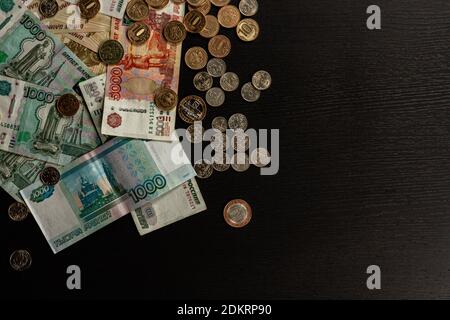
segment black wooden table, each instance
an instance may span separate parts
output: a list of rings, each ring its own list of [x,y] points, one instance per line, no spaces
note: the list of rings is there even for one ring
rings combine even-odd
[[[207,126],[215,115],[229,116],[237,111],[246,114],[252,128],[280,128],[280,172],[274,176],[261,176],[255,167],[244,173],[228,171],[199,183],[208,206],[207,211],[143,237],[139,236],[130,215],[125,217],[54,256],[32,217],[21,223],[11,222],[5,212],[12,199],[3,192],[0,233],[5,236],[0,257],[2,268],[1,290],[10,297],[59,298],[257,298],[450,298],[450,69],[450,6],[447,1],[381,0],[375,3],[382,9],[382,30],[369,31],[366,27],[366,8],[372,3],[344,0],[338,1],[260,0],[260,10],[256,17],[261,26],[261,35],[255,43],[243,43],[230,31],[223,32],[233,38],[233,52],[226,60],[230,70],[238,73],[242,82],[249,81],[253,72],[266,68],[273,76],[273,87],[255,104],[244,103],[238,92],[228,94],[225,106],[208,112]],[[225,203],[234,198],[244,198],[253,206],[253,221],[244,230],[234,230],[224,223],[222,212]],[[17,273],[9,268],[9,253],[18,248],[30,249],[34,263],[27,272]],[[66,267],[74,263],[82,269],[82,291],[69,291],[66,287]],[[368,290],[366,268],[370,265],[380,265],[382,276],[382,290]],[[192,83],[194,73],[182,65],[181,96],[195,93]],[[207,46],[207,40],[192,35],[185,43],[184,50],[194,45]]]

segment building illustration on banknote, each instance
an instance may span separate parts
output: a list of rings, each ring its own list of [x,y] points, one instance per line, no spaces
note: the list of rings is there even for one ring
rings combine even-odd
[[[31,184],[35,181],[41,171],[45,166],[45,162],[24,157],[16,154],[9,153],[4,151],[0,151],[0,180],[2,185],[7,182],[11,182],[18,187],[19,190],[22,189]]]

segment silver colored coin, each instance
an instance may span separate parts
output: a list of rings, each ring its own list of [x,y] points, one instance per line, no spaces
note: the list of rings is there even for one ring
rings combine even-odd
[[[242,15],[247,16],[247,17],[254,16],[257,12],[259,7],[258,2],[257,0],[241,0],[239,4],[239,9]]]
[[[197,161],[194,165],[194,170],[196,171],[197,175],[198,178],[205,179],[210,178],[214,170],[212,164],[210,164],[204,161],[205,160],[199,160],[201,161]]]
[[[196,74],[193,80],[194,85],[196,89],[203,92],[207,91],[212,88],[213,83],[213,79],[211,75],[208,73],[204,71],[203,71]]]
[[[207,72],[213,77],[220,77],[225,74],[227,67],[225,61],[221,59],[215,58],[208,60],[207,68]]]
[[[241,129],[237,129],[234,134],[231,141],[233,149],[239,152],[244,152],[249,149],[250,141],[250,137]]]
[[[228,160],[227,162],[227,156],[225,152],[223,153],[216,153],[213,158],[213,162],[212,165],[214,170],[219,172],[223,172],[228,170],[231,166],[229,162]]]
[[[187,130],[186,139],[190,142],[195,144],[200,143],[203,141],[204,128],[198,123],[196,122],[188,127]]]
[[[251,164],[252,164],[258,167],[264,167],[268,165],[271,161],[271,156],[269,152],[266,148],[256,148],[251,152],[250,159]]]
[[[238,153],[234,154],[231,160],[231,166],[235,171],[239,172],[243,172],[248,170],[250,166],[250,163],[248,155],[245,153]]]
[[[211,148],[216,151],[223,151],[225,152],[227,148],[227,137],[226,133],[216,130],[215,134],[211,137],[210,142]]]
[[[234,130],[238,129],[242,129],[244,132],[248,127],[248,121],[245,115],[244,115],[240,113],[236,113],[238,114],[234,114],[229,118],[228,122],[229,128]]]
[[[206,94],[206,102],[212,107],[218,107],[223,105],[225,101],[225,92],[221,89],[217,87],[212,87],[214,88],[209,89]]]
[[[10,266],[16,271],[23,271],[27,269],[31,266],[32,262],[32,258],[30,253],[26,250],[15,250],[10,256]]]
[[[260,98],[261,92],[254,87],[252,83],[248,82],[249,83],[244,84],[241,90],[241,94],[244,100],[248,102],[255,102]]]
[[[252,83],[255,88],[262,91],[265,90],[269,89],[272,83],[272,79],[270,74],[266,71],[262,70],[255,73],[252,78]]]
[[[231,92],[236,90],[239,86],[240,81],[238,76],[236,73],[230,72],[226,72],[220,79],[220,85],[222,89],[228,92]]]
[[[226,131],[228,127],[228,122],[226,118],[224,117],[217,117],[213,119],[212,124],[212,128],[215,129],[219,130],[221,132],[226,132]]]

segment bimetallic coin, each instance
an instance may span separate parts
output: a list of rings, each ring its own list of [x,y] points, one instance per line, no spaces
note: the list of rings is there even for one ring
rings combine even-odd
[[[224,60],[216,58],[212,58],[207,64],[207,72],[213,77],[220,77],[224,74],[225,74],[227,66]]]
[[[220,88],[216,87],[212,87],[214,88],[209,89],[206,94],[206,101],[209,106],[214,107],[219,107],[223,105],[225,101],[225,95],[224,91]]]
[[[231,42],[229,38],[223,35],[217,35],[210,39],[209,43],[208,44],[208,49],[212,56],[216,57],[217,58],[224,58],[230,54],[231,50]]]
[[[45,185],[56,185],[60,180],[60,174],[58,170],[58,169],[49,166],[42,170],[40,174],[40,178],[41,182]]]
[[[59,8],[58,4],[56,0],[41,0],[39,4],[39,11],[43,18],[51,18],[55,16],[59,10]]]
[[[247,225],[251,221],[252,217],[252,210],[249,204],[245,201],[241,199],[231,200],[225,207],[224,210],[224,218],[227,224],[235,228],[241,228]]]
[[[71,117],[75,115],[78,111],[80,107],[80,103],[76,96],[72,94],[65,94],[58,98],[58,99],[56,103],[56,109],[61,116],[67,117]]]
[[[260,97],[261,92],[254,87],[252,83],[249,82],[249,83],[244,84],[241,90],[241,94],[244,100],[248,102],[256,102]]]
[[[237,34],[240,39],[246,42],[254,41],[259,35],[260,29],[259,25],[255,20],[248,18],[240,21],[236,29]]]
[[[259,7],[258,2],[257,0],[241,0],[239,4],[239,9],[242,15],[250,17],[250,16],[254,16],[257,12]]]
[[[241,18],[240,12],[238,8],[232,5],[228,5],[221,8],[218,13],[218,20],[221,26],[225,27],[226,28],[235,28],[238,24]]]
[[[195,122],[194,124],[190,125],[187,129],[186,135],[186,139],[190,142],[195,144],[200,143],[203,141],[204,129],[200,122]]]
[[[169,2],[169,0],[146,0],[147,4],[151,7],[158,10],[162,9],[167,6],[167,5]],[[176,1],[173,2],[177,3]]]
[[[213,79],[211,75],[208,73],[204,71],[203,71],[196,74],[193,80],[194,85],[197,90],[202,91],[202,92],[207,91],[212,88],[213,83]]]
[[[130,41],[133,45],[138,46],[145,44],[150,37],[150,30],[148,26],[145,23],[141,22],[136,22],[131,25],[128,28],[127,32],[127,36]]]
[[[216,153],[213,158],[212,165],[214,170],[220,172],[224,172],[228,170],[231,166],[227,160],[227,154],[224,152],[216,152]]]
[[[208,0],[200,0],[203,1],[200,5],[194,6],[190,4],[189,3],[188,9],[191,10],[196,10],[200,11],[203,15],[207,15],[210,12],[211,8],[211,2]]]
[[[198,178],[205,179],[210,178],[214,170],[213,169],[212,165],[208,163],[203,160],[199,160],[201,161],[197,161],[194,165],[194,170],[196,171],[197,175]]]
[[[18,202],[14,202],[16,203],[11,204],[8,209],[8,214],[9,216],[12,220],[17,222],[22,221],[27,217],[29,212],[28,208],[25,204]]]
[[[208,60],[208,56],[207,51],[200,47],[192,47],[186,52],[185,57],[185,62],[188,67],[194,70],[198,70],[203,69],[206,65]]]
[[[99,0],[79,0],[78,4],[80,11],[80,16],[84,19],[89,19],[87,20],[94,18],[98,13],[100,11],[101,5]]]
[[[226,131],[228,127],[228,122],[226,118],[220,116],[215,118],[212,121],[212,128],[215,129],[219,130],[221,132],[226,132]]]
[[[252,83],[255,88],[259,90],[265,90],[269,89],[272,83],[272,79],[271,76],[267,71],[262,70],[255,73],[252,78]]]
[[[258,167],[264,167],[268,165],[271,161],[271,156],[268,150],[264,148],[256,148],[251,152],[250,159],[251,164],[252,164]]]
[[[103,42],[99,48],[98,53],[99,59],[104,63],[108,65],[114,65],[120,62],[124,55],[124,51],[123,47],[118,41],[114,40],[105,40],[107,41]]]
[[[201,36],[205,38],[211,38],[215,36],[219,33],[220,29],[220,26],[218,21],[216,17],[211,15],[208,15],[204,18],[206,18],[206,24],[204,28],[200,33]]]
[[[126,12],[129,18],[134,21],[141,21],[149,17],[149,7],[146,1],[142,0],[131,0],[128,4],[126,8]]]
[[[250,166],[250,163],[248,155],[245,153],[235,153],[231,159],[231,166],[235,171],[239,172],[243,172],[248,170]]]
[[[244,115],[240,113],[236,113],[238,114],[234,114],[229,118],[228,123],[230,129],[234,130],[238,129],[242,129],[243,131],[247,130],[248,125],[248,121],[245,115]]]
[[[207,110],[206,104],[204,100],[198,96],[192,95],[184,98],[180,103],[178,107],[178,113],[181,119],[188,124],[192,124],[197,121],[201,121],[205,118]]]
[[[244,152],[249,149],[250,141],[250,139],[248,135],[241,129],[237,129],[235,133],[232,138],[232,145],[233,149],[239,152]]]
[[[193,10],[188,12],[185,16],[183,21],[187,31],[193,33],[199,33],[203,30],[206,25],[206,20],[205,16],[199,11],[197,10]]]
[[[31,266],[32,262],[32,258],[30,253],[26,250],[15,250],[10,256],[10,265],[14,271],[23,271],[27,269]]]
[[[212,4],[218,7],[222,7],[229,4],[231,0],[210,0]]]
[[[178,96],[175,91],[169,88],[159,88],[155,93],[155,103],[158,109],[165,111],[169,111],[173,109],[177,106],[178,102]]]
[[[222,89],[228,92],[231,92],[236,90],[239,86],[240,81],[238,76],[236,73],[230,72],[226,72],[220,79],[220,85]]]
[[[164,29],[164,36],[167,41],[174,44],[182,42],[186,38],[187,32],[185,27],[184,24],[179,21],[174,20],[167,23]]]

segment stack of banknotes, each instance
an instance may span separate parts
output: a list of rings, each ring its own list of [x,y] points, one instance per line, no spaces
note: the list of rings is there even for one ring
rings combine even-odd
[[[154,103],[154,91],[163,84],[177,92],[181,57],[181,45],[167,44],[161,34],[163,24],[170,20],[183,20],[184,6],[172,2],[162,10],[151,9],[152,35],[145,46],[133,47],[127,39],[124,13],[127,1],[102,1],[102,11],[94,18],[86,22],[76,14],[76,0],[58,0],[59,12],[51,18],[40,17],[39,0],[0,0],[0,186],[15,199],[27,205],[54,252],[58,252],[130,212],[140,234],[142,235],[207,209],[195,178],[195,172],[175,133],[175,111],[160,111]],[[107,67],[98,61],[96,53],[101,43],[108,39],[120,40],[126,54],[119,64]],[[78,98],[80,107],[75,115],[70,117],[61,116],[56,109],[57,99],[68,92]],[[59,169],[60,181],[54,185],[44,184],[39,174],[49,166]]]

